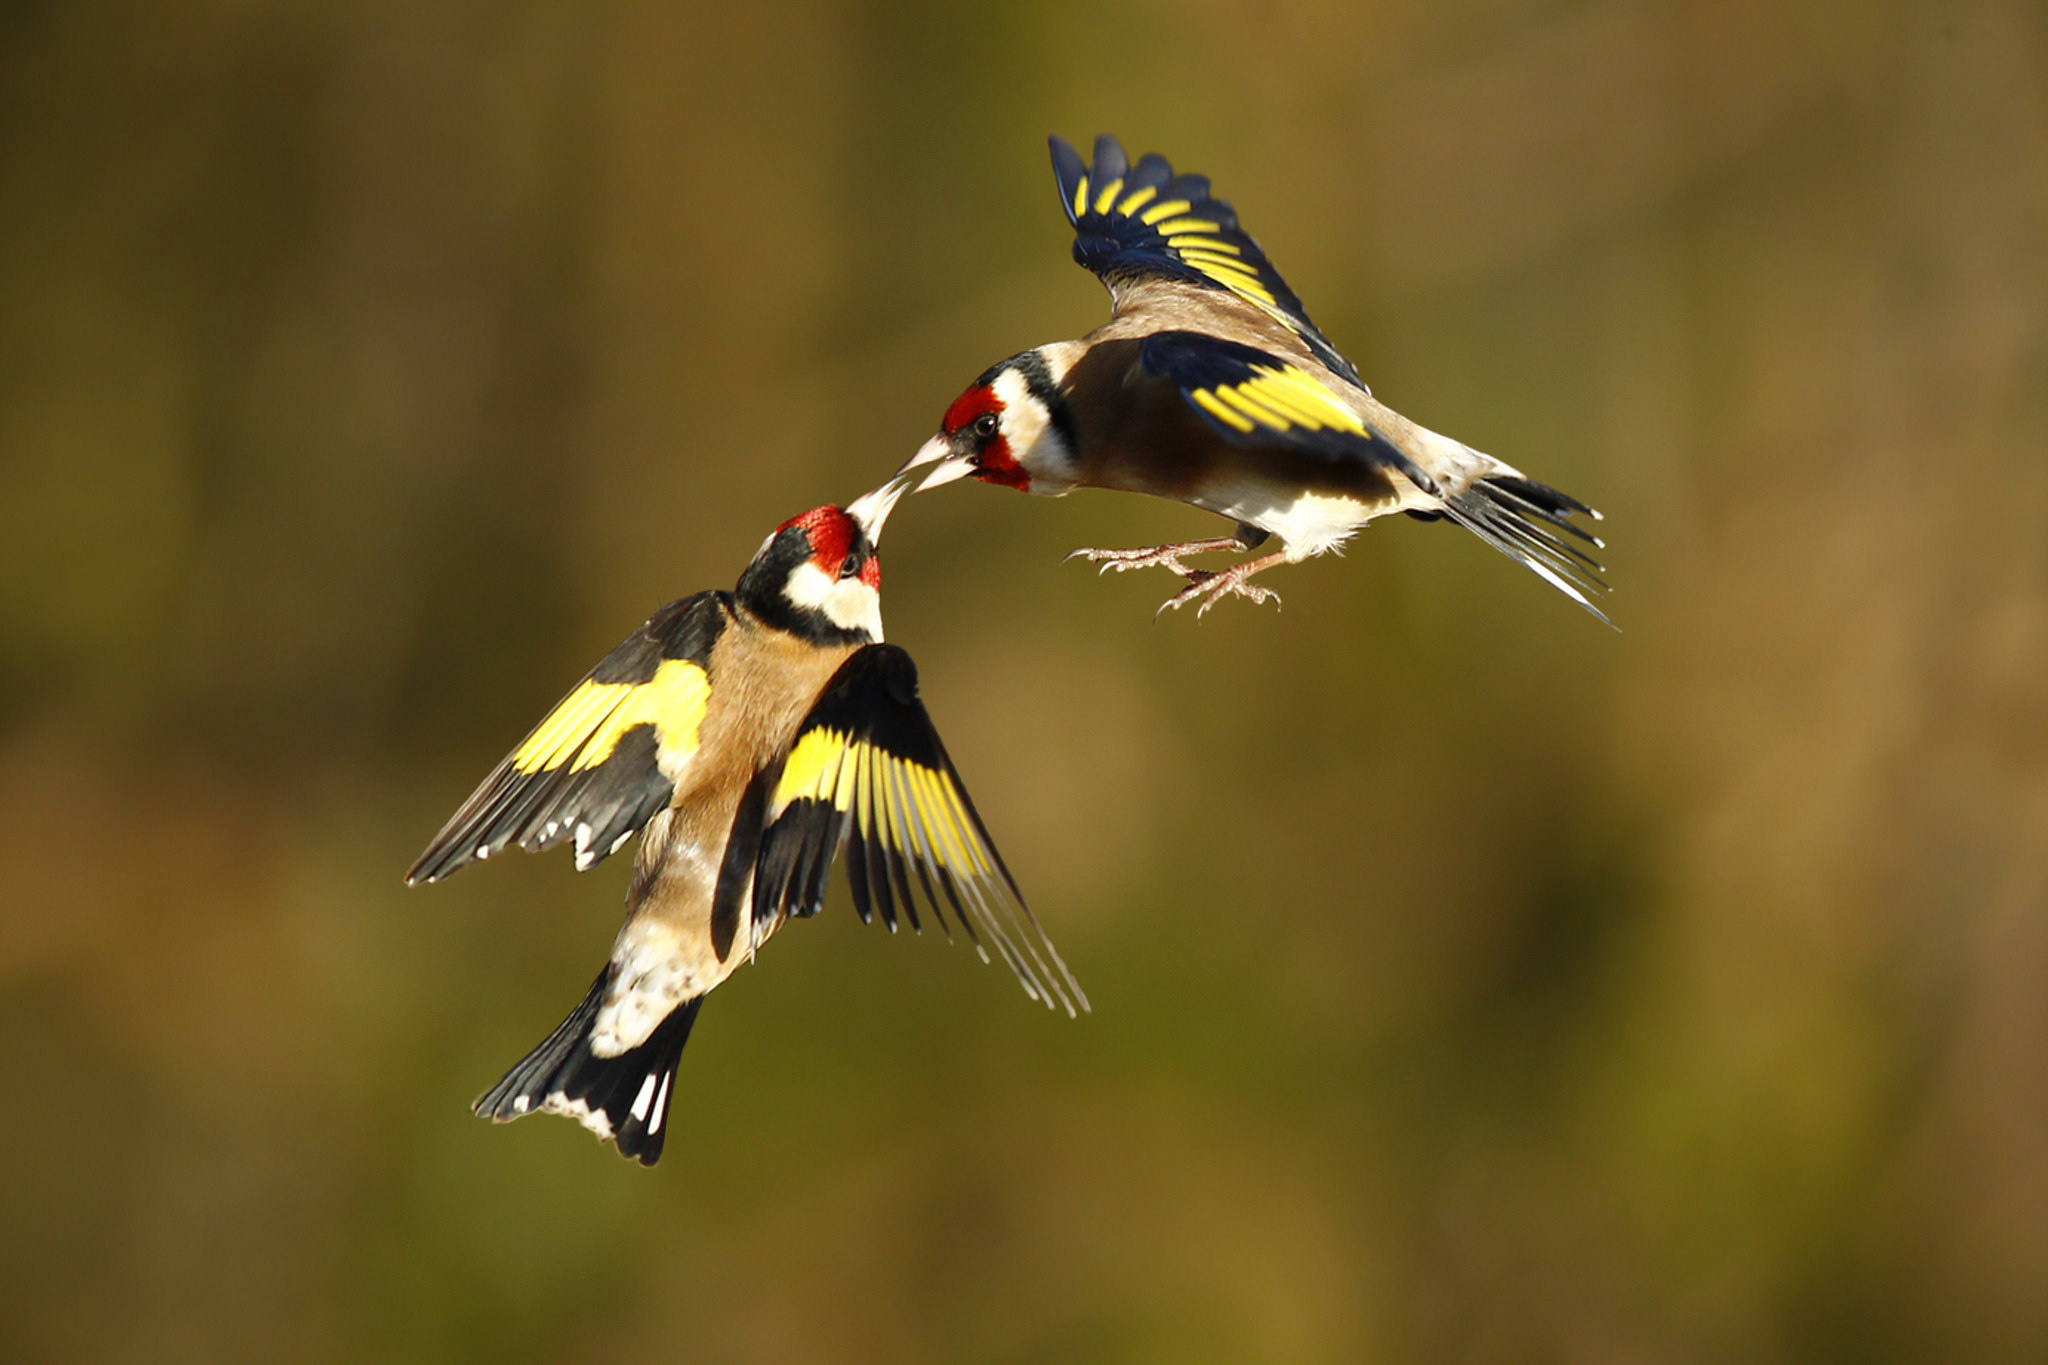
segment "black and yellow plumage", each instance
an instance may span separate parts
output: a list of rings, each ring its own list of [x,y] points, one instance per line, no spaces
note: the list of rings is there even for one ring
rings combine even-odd
[[[1303,305],[1252,237],[1240,227],[1233,205],[1212,196],[1208,177],[1192,174],[1176,175],[1165,157],[1148,153],[1132,168],[1118,139],[1106,136],[1097,139],[1092,166],[1064,138],[1049,138],[1060,199],[1075,233],[1073,259],[1102,279],[1114,296],[1120,286],[1149,278],[1181,279],[1204,287],[1221,287],[1267,312],[1287,326],[1332,372],[1363,385],[1354,364],[1334,347],[1310,319]]]
[[[1073,1009],[1078,989],[1044,939],[987,832],[918,696],[916,670],[908,654],[892,645],[875,645],[862,650],[841,667],[799,730],[783,767],[768,781],[764,833],[754,892],[757,917],[765,905],[786,905],[797,915],[817,912],[834,851],[843,846],[851,894],[864,923],[878,912],[893,931],[899,908],[914,929],[920,927],[914,884],[942,929],[946,926],[945,904],[979,947],[993,947],[1035,997]]]
[[[729,618],[722,593],[706,592],[667,605],[604,658],[500,764],[451,818],[408,873],[408,883],[432,882],[515,843],[527,851],[541,851],[573,838],[578,870],[585,870],[615,851],[673,798],[675,776],[693,754],[710,697],[709,656]]]
[[[579,871],[640,836],[623,924],[608,962],[571,1016],[476,1103],[478,1113],[502,1121],[541,1111],[572,1116],[647,1165],[661,1154],[679,1058],[704,998],[789,920],[820,910],[830,867],[845,848],[856,909],[896,927],[898,906],[917,928],[916,887],[943,928],[942,899],[978,945],[992,944],[1033,998],[1074,1013],[1088,1004],[1005,870],[922,705],[910,656],[880,639],[878,534],[903,485],[893,483],[845,508],[822,507],[784,524],[763,547],[732,592],[706,592],[665,606],[590,672],[487,777],[418,859],[407,880],[433,881],[510,845],[536,850],[573,840]]]
[[[1322,458],[1328,463],[1355,461],[1397,471],[1419,486],[1433,486],[1433,480],[1402,451],[1380,435],[1309,371],[1255,347],[1194,331],[1163,331],[1146,336],[1140,345],[1139,364],[1145,374],[1169,380],[1221,438],[1234,444],[1271,447]]]
[[[1104,281],[1113,301],[1110,322],[1077,339],[1035,347],[990,367],[947,407],[939,431],[903,467],[925,471],[923,489],[964,477],[1052,497],[1086,486],[1134,492],[1190,503],[1234,522],[1231,536],[1131,550],[1077,550],[1109,570],[1162,565],[1189,581],[1166,605],[1200,602],[1199,613],[1229,594],[1276,601],[1272,592],[1247,581],[1260,571],[1337,549],[1370,520],[1394,513],[1455,522],[1534,572],[1604,622],[1602,567],[1587,553],[1602,543],[1574,518],[1599,518],[1589,507],[1487,454],[1416,424],[1375,399],[1354,365],[1329,342],[1228,202],[1213,197],[1207,177],[1175,173],[1165,158],[1149,153],[1132,166],[1117,138],[1102,136],[1089,162],[1057,136],[1050,140],[1056,183],[1073,234],[1073,258]],[[1215,573],[1188,568],[1183,555],[1257,547],[1272,536],[1284,548]]]

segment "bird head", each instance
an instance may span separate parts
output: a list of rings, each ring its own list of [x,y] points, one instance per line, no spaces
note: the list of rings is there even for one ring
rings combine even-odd
[[[1037,348],[1005,360],[983,374],[948,406],[939,429],[899,471],[899,476],[926,469],[919,491],[970,476],[983,482],[1046,495],[1067,493],[1076,483],[1076,443],[1071,412],[1058,386],[1070,363],[1062,346]]]
[[[821,506],[787,521],[769,536],[741,576],[735,592],[740,601],[768,624],[821,643],[865,644],[881,641],[879,537],[884,521],[910,483],[900,475],[845,507]]]

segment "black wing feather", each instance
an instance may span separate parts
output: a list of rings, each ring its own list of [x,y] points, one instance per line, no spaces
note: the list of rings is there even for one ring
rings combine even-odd
[[[574,838],[579,871],[596,865],[669,804],[674,783],[660,768],[664,752],[673,763],[692,748],[709,685],[708,668],[712,648],[730,616],[724,593],[704,593],[666,605],[602,660],[485,779],[438,833],[407,874],[408,883],[434,881],[513,844],[537,852]]]
[[[1255,240],[1241,227],[1231,204],[1213,197],[1207,177],[1175,174],[1165,157],[1147,153],[1133,169],[1118,139],[1107,134],[1097,137],[1092,167],[1059,136],[1048,139],[1064,212],[1075,230],[1074,259],[1115,290],[1120,282],[1162,277],[1206,288],[1225,289],[1260,306],[1288,326],[1323,363],[1340,376],[1364,387],[1356,367],[1327,340]]]
[[[1160,331],[1143,339],[1139,363],[1147,373],[1170,379],[1213,430],[1234,444],[1283,447],[1320,460],[1396,471],[1424,491],[1437,492],[1436,481],[1394,444],[1376,432],[1308,371],[1258,348],[1196,331]]]
[[[753,915],[758,927],[787,916],[815,913],[823,899],[830,862],[850,839],[862,871],[848,875],[859,913],[868,921],[877,900],[891,925],[898,905],[917,926],[912,876],[942,927],[947,903],[977,944],[991,943],[1033,997],[1073,1013],[1088,1006],[1084,995],[1038,924],[989,838],[918,695],[915,665],[901,648],[875,643],[852,654],[822,691],[774,772],[755,884]],[[893,905],[887,887],[892,880],[898,893]]]

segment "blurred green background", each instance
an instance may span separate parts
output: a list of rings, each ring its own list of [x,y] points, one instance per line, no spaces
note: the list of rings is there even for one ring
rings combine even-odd
[[[2048,1354],[2048,12],[2034,0],[1515,0],[1061,4],[13,3],[0,10],[0,1008],[9,1065],[0,1131],[0,1355],[11,1361],[2040,1361]],[[642,1172],[563,1121],[487,1127],[464,1107],[575,1003],[617,926],[627,858],[578,878],[564,855],[496,861],[428,890],[398,880],[443,817],[570,681],[660,602],[732,579],[773,524],[877,483],[990,361],[1105,318],[1101,288],[1070,262],[1043,141],[1105,130],[1212,177],[1388,402],[1606,510],[1619,636],[1452,528],[1386,522],[1334,557],[1274,574],[1286,608],[1151,620],[1166,574],[1099,579],[1059,554],[1209,528],[1192,510],[1088,493],[1056,503],[963,484],[907,503],[888,530],[886,614],[996,838],[1097,1007],[1079,1023],[1049,1016],[959,945],[866,929],[835,899],[717,993],[688,1052],[665,1162]]]

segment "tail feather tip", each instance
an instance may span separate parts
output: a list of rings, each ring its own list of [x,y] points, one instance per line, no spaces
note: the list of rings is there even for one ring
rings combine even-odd
[[[595,1054],[590,1041],[610,980],[609,966],[580,1004],[547,1039],[511,1069],[471,1107],[477,1115],[502,1124],[538,1112],[572,1118],[601,1139],[615,1143],[621,1155],[650,1166],[659,1161],[667,1129],[676,1069],[703,997],[680,1003],[640,1045],[609,1057]]]
[[[1596,549],[1604,549],[1604,542],[1571,520],[1574,513],[1603,521],[1600,512],[1555,489],[1520,476],[1498,475],[1478,481],[1446,501],[1444,512],[1500,552],[1526,566],[1611,629],[1618,629],[1597,603],[1612,590],[1601,577],[1604,567],[1558,533],[1562,533]]]

